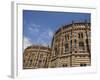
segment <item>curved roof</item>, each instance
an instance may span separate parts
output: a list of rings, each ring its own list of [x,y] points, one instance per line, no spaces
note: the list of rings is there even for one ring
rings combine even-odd
[[[59,28],[55,33],[56,34],[62,29],[72,27],[73,24],[76,25],[85,25],[86,24],[90,25],[90,23],[80,22],[78,23],[73,23],[71,24],[65,25]]]
[[[76,25],[85,25],[86,24],[91,25],[91,23],[83,22],[79,22],[75,23],[71,23],[71,24],[61,26],[54,34],[54,35],[61,31],[61,29],[63,29],[67,28],[72,27],[73,24]],[[52,43],[51,46],[53,43],[54,37],[53,35]]]
[[[51,48],[40,45],[31,45],[33,46],[29,46],[25,49],[27,50],[28,49],[34,48],[32,49],[45,49],[43,50],[48,49],[51,50],[49,49]]]

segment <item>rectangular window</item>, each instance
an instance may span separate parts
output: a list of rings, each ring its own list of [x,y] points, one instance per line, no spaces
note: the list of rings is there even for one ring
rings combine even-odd
[[[65,45],[65,52],[67,52],[69,47],[67,42]]]
[[[81,38],[83,38],[83,33],[81,33]]]
[[[69,39],[69,35],[67,34],[65,37],[67,42]]]
[[[80,32],[78,35],[78,38],[80,38]]]
[[[82,42],[79,42],[79,47],[80,51],[83,51],[84,49],[84,42],[80,41]]]
[[[77,35],[75,31],[74,35],[75,39]]]
[[[70,47],[72,50],[72,39],[70,42]]]
[[[30,65],[32,65],[32,58],[30,61]]]
[[[72,33],[71,31],[70,38],[72,38]]]
[[[76,38],[74,41],[74,48],[76,48]]]
[[[57,56],[57,48],[55,48],[55,56]]]

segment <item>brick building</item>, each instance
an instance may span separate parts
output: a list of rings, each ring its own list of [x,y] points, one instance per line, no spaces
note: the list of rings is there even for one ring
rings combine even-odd
[[[47,68],[48,66],[48,62],[50,61],[48,61],[50,57],[51,51],[52,50],[48,47],[40,46],[36,45],[32,45],[32,46],[27,47],[24,52],[23,55],[23,67],[24,69],[28,69],[41,68]]]
[[[27,69],[34,68],[44,68],[51,67],[49,68],[62,67],[75,67],[86,66],[90,66],[91,64],[91,24],[86,22],[80,22],[76,23],[72,22],[72,24],[62,26],[54,33],[52,41],[51,48],[46,47],[42,46],[31,46],[25,49],[23,57],[23,68],[25,69],[29,68]]]
[[[91,41],[90,36],[91,32],[90,27],[90,23],[82,23],[84,22],[77,23],[73,23],[72,21],[72,24],[62,26],[61,28],[56,31],[53,37],[52,44],[51,50],[52,49],[51,53],[51,57],[49,66],[52,67],[72,67],[85,66],[89,66],[91,63],[91,51],[90,53],[91,48],[90,45],[91,47],[90,39]]]

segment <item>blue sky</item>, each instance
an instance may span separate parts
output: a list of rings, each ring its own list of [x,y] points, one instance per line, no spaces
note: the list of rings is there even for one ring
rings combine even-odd
[[[51,44],[51,42],[54,32],[58,29],[63,25],[72,23],[72,21],[77,22],[81,21],[82,23],[84,20],[88,20],[86,21],[90,22],[91,14],[87,13],[79,13],[71,12],[73,13],[67,12],[59,12],[43,11],[39,11],[27,10],[23,10],[23,30],[24,46],[25,48],[30,45],[34,44],[36,45],[40,45],[47,46]]]

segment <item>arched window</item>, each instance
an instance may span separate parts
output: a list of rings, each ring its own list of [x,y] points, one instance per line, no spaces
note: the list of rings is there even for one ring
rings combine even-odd
[[[69,35],[67,35],[67,39],[69,40]]]
[[[80,33],[78,33],[78,38],[80,38]]]
[[[81,38],[83,38],[83,33],[81,33]]]
[[[65,52],[67,52],[69,47],[68,43],[66,43],[65,46]]]
[[[40,54],[40,59],[44,58],[43,57],[43,54]]]
[[[83,33],[81,31],[78,35],[78,38],[83,38]]]
[[[71,31],[70,38],[72,38],[72,33]]]
[[[32,65],[32,59],[30,59],[30,65]]]
[[[80,50],[84,50],[84,42],[80,41],[82,42],[79,42],[79,48]]]
[[[76,39],[77,34],[78,33],[74,32],[74,36]]]
[[[69,39],[69,35],[67,34],[65,37],[67,42]]]
[[[55,56],[57,56],[57,48],[55,48]]]

